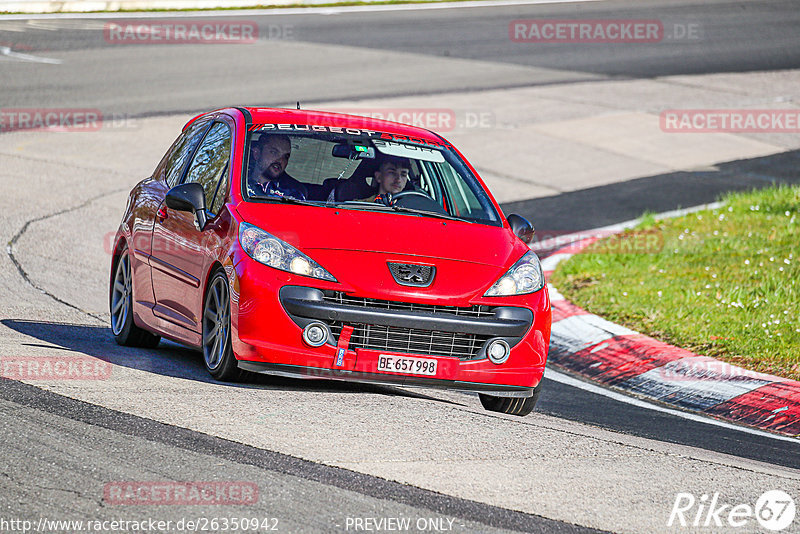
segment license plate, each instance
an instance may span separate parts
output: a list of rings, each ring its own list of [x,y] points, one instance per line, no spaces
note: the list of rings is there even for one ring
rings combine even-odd
[[[378,371],[390,372],[391,373],[410,374],[430,376],[435,376],[437,368],[437,360],[424,358],[394,356],[388,355],[380,355],[378,359]]]

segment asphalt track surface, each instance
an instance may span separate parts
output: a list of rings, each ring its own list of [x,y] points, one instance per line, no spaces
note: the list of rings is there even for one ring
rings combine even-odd
[[[65,63],[45,72],[25,62],[0,62],[0,107],[101,107],[104,112],[147,116],[200,111],[232,102],[271,105],[373,96],[390,96],[679,74],[758,71],[800,67],[799,13],[796,2],[612,2],[403,12],[252,17],[266,33],[291,26],[293,42],[331,45],[324,57],[299,57],[295,48],[267,58],[257,47],[217,47],[201,54],[183,47],[144,53],[140,47],[110,45],[86,19],[40,22],[0,21],[0,42],[41,57],[56,51]],[[287,526],[325,531],[343,520],[342,508],[353,515],[434,514],[458,519],[465,530],[582,531],[581,527],[399,484],[347,470],[333,468],[61,397],[34,387],[3,380],[0,390],[3,432],[26,440],[24,447],[4,445],[4,456],[24,463],[26,456],[64,465],[71,445],[79,444],[90,471],[105,470],[103,481],[117,476],[139,481],[155,474],[179,478],[189,450],[198,469],[242,469],[242,480],[264,480],[264,487],[279,488],[265,506],[281,504]],[[537,225],[552,229],[585,230],[630,219],[645,210],[662,211],[715,200],[720,192],[751,187],[754,173],[764,182],[797,182],[800,157],[795,151],[775,156],[731,163],[714,172],[659,176],[504,205],[506,211],[536,216]],[[800,445],[690,421],[623,403],[546,379],[538,412],[627,434],[797,469],[800,465]],[[658,18],[673,25],[698,24],[703,38],[694,43],[671,39],[654,47],[589,47],[564,44],[535,48],[509,44],[508,20],[518,18]],[[38,339],[44,347],[55,345],[92,354],[92,347],[109,343],[106,329],[84,326],[67,327],[7,318],[2,325]],[[40,488],[22,496],[3,492],[0,503],[6,511],[42,513],[34,504],[48,500],[53,513],[91,507],[91,497],[84,502],[56,488]],[[408,63],[395,69],[380,66],[381,50],[410,54]],[[302,498],[289,505],[280,499],[299,492],[315,503],[336,503],[309,516]],[[195,376],[198,362],[170,344],[165,350]],[[62,477],[57,471],[29,473],[28,482],[35,486],[50,477]],[[417,64],[431,83],[420,82],[408,69]],[[75,466],[68,470],[79,484],[86,472]],[[406,394],[394,388],[377,388],[387,396]],[[376,391],[362,386],[340,386],[348,391]],[[252,84],[231,83],[246,73]],[[103,452],[108,450],[126,450],[113,459]],[[30,428],[49,429],[37,438]],[[517,65],[536,68],[519,71]]]
[[[264,16],[215,12],[210,16],[257,22],[261,41],[257,46],[206,46],[199,55],[194,47],[114,44],[105,40],[102,29],[110,19],[57,19],[0,21],[0,45],[39,56],[62,51],[65,62],[41,74],[26,63],[6,63],[0,72],[4,107],[48,105],[99,108],[108,114],[131,114],[136,116],[204,110],[234,101],[249,105],[288,105],[364,97],[389,96],[527,86],[620,78],[648,78],[667,75],[800,68],[800,42],[797,38],[800,15],[793,0],[747,1],[708,1],[663,0],[651,2],[619,1],[509,6],[436,10]],[[660,20],[665,26],[663,42],[633,46],[617,44],[552,43],[548,44],[513,43],[509,38],[509,23],[516,19],[623,19]],[[300,49],[266,46],[283,42],[328,45],[310,58]],[[677,28],[696,29],[691,37],[679,38]],[[381,52],[406,55],[389,61]]]
[[[156,458],[157,462],[147,462],[138,473],[152,476],[152,468],[167,470],[171,477],[182,471],[189,480],[204,471],[206,477],[222,474],[230,481],[235,471],[240,480],[255,481],[269,492],[260,491],[259,510],[247,510],[247,516],[272,517],[282,532],[346,530],[347,517],[389,517],[416,516],[423,518],[447,519],[453,530],[492,532],[594,532],[598,531],[532,515],[447,496],[343,469],[334,469],[304,460],[110,410],[43,391],[36,387],[2,379],[0,407],[5,433],[30,439],[30,444],[6,456],[9,462],[40,464],[52,461],[54,450],[79,443],[78,453],[93,471],[130,477],[125,465],[142,464],[141,458]],[[88,513],[97,501],[79,491],[60,491],[43,480],[39,471],[13,482],[29,483],[33,494],[38,489],[51,499],[45,505],[38,499],[22,503],[12,503],[20,495],[7,495],[7,500],[0,499],[2,505],[30,506],[36,515],[54,518],[84,507]],[[159,514],[159,520],[180,520],[181,514]],[[85,475],[77,465],[64,465],[58,467]],[[106,453],[110,448],[122,453],[110,459]],[[318,508],[312,512],[306,508],[310,499]],[[16,515],[23,510],[17,508],[5,510]],[[34,435],[37,428],[48,429],[40,435]],[[234,508],[230,516],[243,513]],[[52,473],[56,477],[63,480],[64,474]],[[208,510],[197,510],[195,515],[199,516]],[[218,509],[213,511],[217,517],[223,516]]]

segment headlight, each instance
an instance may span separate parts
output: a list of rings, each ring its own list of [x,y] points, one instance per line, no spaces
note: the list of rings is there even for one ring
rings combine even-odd
[[[545,282],[543,273],[539,259],[533,251],[529,251],[519,260],[486,292],[485,296],[503,296],[524,294],[536,292],[544,287]]]
[[[253,225],[242,222],[239,227],[239,241],[245,252],[255,260],[271,267],[300,275],[336,282],[335,278],[317,263],[306,255],[287,243]]]

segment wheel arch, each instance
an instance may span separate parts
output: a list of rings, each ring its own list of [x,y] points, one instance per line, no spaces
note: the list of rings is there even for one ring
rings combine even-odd
[[[227,274],[222,264],[219,260],[214,260],[210,265],[207,271],[205,278],[202,294],[202,297],[204,300],[207,293],[209,285],[212,279],[217,272],[221,272],[225,274],[227,279]],[[204,301],[203,304],[204,307]]]
[[[114,281],[115,273],[119,259],[122,253],[123,249],[127,248],[127,239],[124,234],[120,234],[116,242],[112,251],[111,265],[109,279],[109,303],[111,298],[111,288]]]

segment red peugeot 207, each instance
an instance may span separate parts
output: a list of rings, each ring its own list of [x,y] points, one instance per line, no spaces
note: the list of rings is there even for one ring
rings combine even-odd
[[[114,243],[110,285],[111,328],[118,344],[155,347],[161,336],[202,350],[207,371],[217,380],[236,380],[245,371],[294,377],[365,381],[408,386],[445,387],[478,392],[485,409],[519,415],[530,413],[536,403],[545,366],[551,327],[550,302],[539,260],[527,245],[534,235],[531,224],[516,214],[505,217],[473,168],[447,140],[425,129],[357,116],[283,109],[231,108],[203,114],[190,121],[151,175],[133,188]]]

